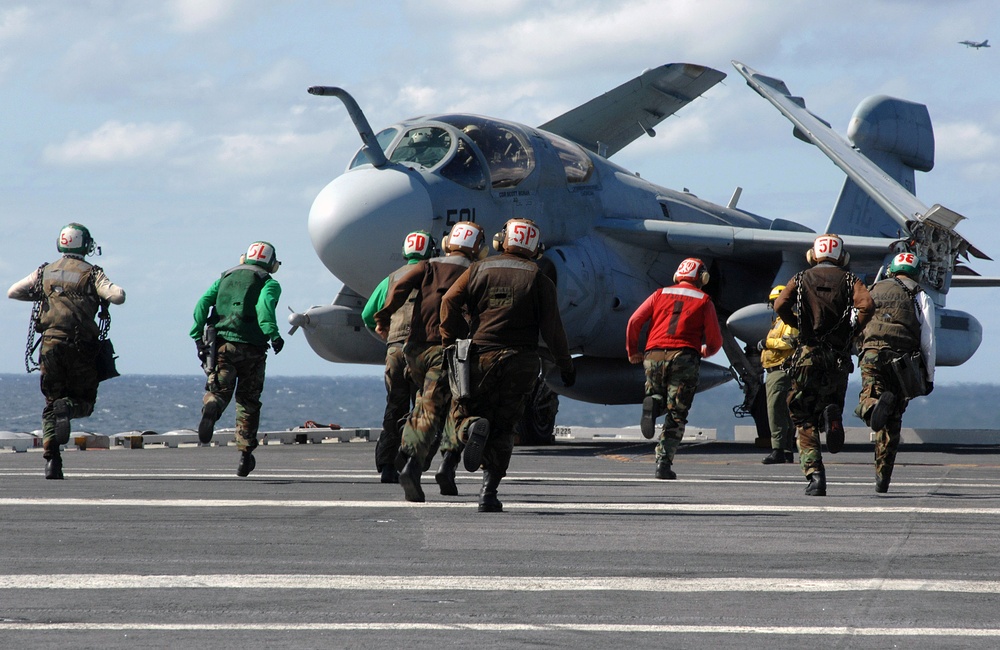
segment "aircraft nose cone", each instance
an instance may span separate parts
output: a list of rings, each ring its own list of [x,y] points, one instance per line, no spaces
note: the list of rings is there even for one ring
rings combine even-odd
[[[363,294],[370,292],[383,278],[402,264],[401,247],[406,234],[415,229],[430,230],[434,212],[430,196],[416,174],[396,169],[361,168],[347,172],[330,182],[315,199],[309,215],[308,228],[312,244],[322,262],[334,275],[348,286]]]

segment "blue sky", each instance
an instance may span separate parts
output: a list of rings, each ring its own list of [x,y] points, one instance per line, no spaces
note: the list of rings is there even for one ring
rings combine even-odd
[[[791,125],[744,84],[730,64],[733,58],[783,81],[842,134],[856,105],[868,95],[886,94],[926,103],[934,123],[937,151],[935,170],[917,177],[917,195],[928,205],[940,203],[968,217],[958,230],[979,248],[1000,260],[1000,234],[995,213],[1000,197],[1000,87],[995,82],[1000,49],[969,50],[956,42],[996,37],[1000,5],[985,0],[814,2],[516,0],[391,2],[176,0],[157,2],[35,0],[27,3],[0,0],[0,214],[5,246],[0,261],[0,282],[8,286],[55,256],[55,236],[65,223],[76,220],[90,227],[104,254],[95,260],[129,294],[126,304],[113,311],[113,334],[123,373],[197,374],[200,368],[187,335],[196,298],[256,238],[273,242],[284,265],[276,277],[284,286],[279,315],[332,301],[340,285],[315,258],[306,230],[309,206],[321,188],[344,169],[360,142],[339,101],[307,95],[310,85],[340,85],[355,95],[376,131],[404,117],[456,109],[538,125],[658,64],[686,61],[715,67],[729,75],[723,84],[614,157],[614,161],[660,184],[725,204],[736,185],[744,187],[740,207],[767,217],[793,219],[820,231],[828,219],[844,176],[818,150],[791,137]],[[286,375],[379,375],[381,368],[330,364],[316,357],[299,334],[269,364],[269,373]],[[5,300],[0,308],[0,373],[21,373],[29,305]],[[1000,331],[999,290],[953,290],[947,305],[975,313],[990,337]],[[994,382],[1000,347],[988,339],[968,364],[939,370],[938,382]],[[976,262],[983,275],[1000,276],[1000,264]]]

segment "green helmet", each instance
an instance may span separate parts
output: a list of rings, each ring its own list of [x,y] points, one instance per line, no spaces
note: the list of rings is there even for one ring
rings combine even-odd
[[[402,248],[403,257],[407,260],[426,260],[433,256],[434,246],[434,240],[428,231],[420,230],[409,232],[404,240]]]
[[[61,230],[57,242],[57,248],[59,252],[66,254],[72,254],[84,256],[93,253],[95,249],[95,243],[88,229],[83,225],[76,223],[70,223]]]
[[[263,268],[270,273],[275,273],[278,269],[281,263],[276,259],[276,251],[271,243],[264,241],[256,241],[249,246],[245,255],[241,256],[241,263],[255,265]]]
[[[919,259],[914,253],[908,252],[903,252],[896,255],[890,263],[888,269],[890,273],[895,274],[900,273],[911,276],[916,276],[919,268]]]

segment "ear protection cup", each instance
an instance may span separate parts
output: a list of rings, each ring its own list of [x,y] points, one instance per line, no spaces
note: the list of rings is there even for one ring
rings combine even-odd
[[[495,252],[502,252],[502,245],[503,241],[506,236],[506,230],[505,228],[493,235],[492,243],[492,247]]]
[[[807,262],[810,266],[814,266],[816,264],[816,260],[813,253],[811,248],[806,251],[806,258]]]

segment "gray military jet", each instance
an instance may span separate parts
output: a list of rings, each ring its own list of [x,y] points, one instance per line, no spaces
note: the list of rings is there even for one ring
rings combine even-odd
[[[398,243],[413,229],[427,229],[440,240],[455,222],[471,219],[494,233],[511,217],[531,218],[539,224],[547,247],[541,262],[557,284],[560,310],[579,376],[569,390],[556,381],[550,387],[558,393],[595,404],[641,403],[644,380],[642,367],[629,364],[625,352],[626,322],[636,307],[657,288],[672,284],[672,274],[683,257],[698,256],[709,265],[712,280],[705,288],[715,302],[724,334],[726,365],[703,361],[700,391],[737,377],[747,398],[737,411],[752,412],[760,397],[760,373],[745,343],[757,342],[769,327],[769,313],[760,298],[807,266],[805,254],[816,234],[802,224],[755,215],[737,207],[738,192],[725,207],[654,184],[611,162],[609,158],[709,90],[727,75],[700,65],[677,63],[659,66],[537,127],[471,114],[437,114],[408,119],[375,133],[354,99],[339,87],[312,87],[310,94],[335,96],[344,103],[364,143],[344,172],[321,191],[312,205],[307,228],[322,263],[345,285],[332,303],[289,316],[319,355],[334,362],[380,364],[384,358],[384,344],[366,331],[359,315],[366,297],[385,276],[403,263]],[[951,286],[996,286],[995,281],[977,277],[959,258],[984,256],[953,230],[961,216],[939,205],[928,208],[914,196],[914,170],[931,170],[935,144],[926,106],[883,96],[868,98],[857,107],[846,140],[806,109],[803,99],[791,95],[784,83],[733,61],[741,76],[794,124],[794,135],[814,144],[848,175],[826,230],[844,236],[855,272],[873,281],[894,253],[911,249],[923,258],[921,282],[938,305],[938,365],[958,365],[969,359],[981,343],[982,327],[972,315],[943,307]]]
[[[975,49],[986,48],[990,48],[988,39],[981,42],[977,42],[968,40],[961,41],[958,43]]]

